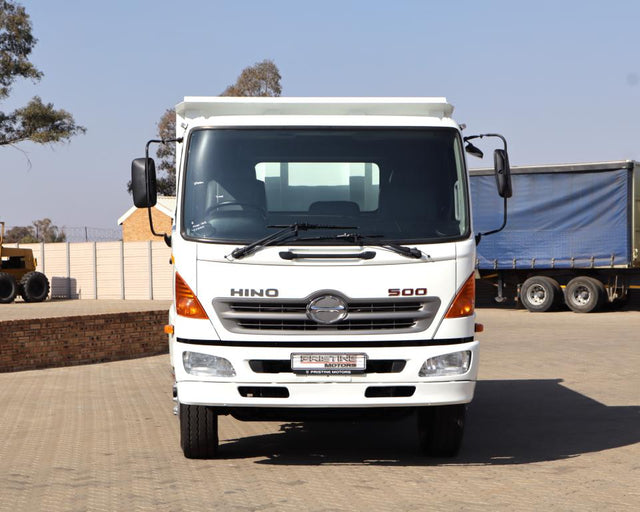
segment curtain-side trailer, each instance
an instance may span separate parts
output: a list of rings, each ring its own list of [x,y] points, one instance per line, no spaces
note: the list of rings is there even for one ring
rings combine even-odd
[[[595,163],[512,167],[513,196],[509,205],[509,223],[502,232],[480,241],[477,250],[477,267],[480,277],[491,281],[497,288],[497,301],[504,301],[508,295],[517,299],[530,311],[539,312],[548,311],[564,304],[576,312],[595,312],[607,303],[620,304],[625,302],[631,289],[640,287],[640,163],[629,160]],[[470,170],[470,184],[476,232],[496,224],[499,218],[499,204],[490,189],[495,186],[489,170]]]

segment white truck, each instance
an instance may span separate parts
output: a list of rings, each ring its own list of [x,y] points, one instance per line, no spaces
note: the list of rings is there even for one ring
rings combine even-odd
[[[148,208],[156,204],[155,164],[148,155],[149,143],[176,143],[177,204],[172,232],[164,237],[171,246],[175,275],[175,297],[167,325],[183,452],[187,458],[210,458],[218,455],[218,416],[229,414],[240,420],[307,420],[317,418],[415,414],[421,450],[431,456],[455,456],[463,436],[466,405],[472,400],[478,371],[478,343],[475,339],[474,276],[476,238],[473,234],[467,172],[460,126],[450,117],[454,108],[443,98],[260,98],[188,97],[176,107],[177,139],[148,142],[146,156],[132,162],[132,184],[135,206]],[[509,196],[509,168],[506,148],[494,150],[498,190],[503,197]]]

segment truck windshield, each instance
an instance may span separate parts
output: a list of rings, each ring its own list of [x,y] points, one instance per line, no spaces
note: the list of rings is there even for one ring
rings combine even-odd
[[[411,128],[381,129],[359,128],[250,128],[246,129],[196,129],[188,140],[186,172],[183,183],[182,232],[185,238],[217,242],[247,243],[275,232],[278,226],[300,223],[327,225],[343,224],[355,227],[363,235],[374,235],[379,242],[418,243],[455,240],[470,235],[466,178],[459,135],[455,129]],[[314,240],[301,240],[297,243],[314,244],[333,243],[330,238],[339,234],[334,230],[314,233]]]

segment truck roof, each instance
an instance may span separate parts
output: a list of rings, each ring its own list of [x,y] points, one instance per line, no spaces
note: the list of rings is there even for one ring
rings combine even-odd
[[[422,117],[450,118],[454,107],[443,97],[218,97],[189,96],[176,106],[176,112],[181,118],[192,119],[199,117],[274,115],[278,116],[285,115],[332,115],[336,116],[351,115],[403,116]]]

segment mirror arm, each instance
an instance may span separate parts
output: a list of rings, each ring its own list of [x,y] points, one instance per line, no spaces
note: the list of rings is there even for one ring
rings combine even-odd
[[[505,137],[500,134],[494,133],[488,133],[490,134],[485,134],[482,136],[491,137],[496,137],[502,140],[504,147],[505,152],[507,152],[507,142]]]
[[[508,216],[507,209],[508,200],[505,196],[503,199],[503,221],[502,226],[498,228],[490,231],[476,234],[475,239],[477,245],[479,244],[483,236],[491,235],[497,233],[501,231],[506,227],[507,223]]]
[[[494,234],[504,230],[507,224],[508,214],[507,203],[508,205],[508,199],[505,195],[503,198],[503,222],[501,226],[497,229],[486,232],[476,234],[475,239],[477,245],[479,244],[483,236]],[[504,150],[507,154],[507,142],[505,137],[500,134],[494,133],[488,133],[486,134],[475,135],[464,137],[464,142],[477,138],[492,137],[496,137],[500,139],[504,146]]]
[[[148,166],[149,158],[149,147],[152,143],[165,144],[171,142],[181,143],[184,138],[174,138],[172,139],[152,139],[147,142],[145,148],[145,181],[147,189],[147,197],[150,197],[150,186]],[[167,246],[171,247],[171,235],[164,233],[160,233],[156,232],[153,224],[151,207],[147,207],[149,224],[151,232],[154,236],[163,238]]]
[[[463,137],[463,141],[466,142],[477,138],[492,137],[496,137],[502,140],[502,141],[504,145],[504,150],[507,151],[507,142],[505,137],[500,134],[494,133],[489,133],[485,134],[474,135]]]

